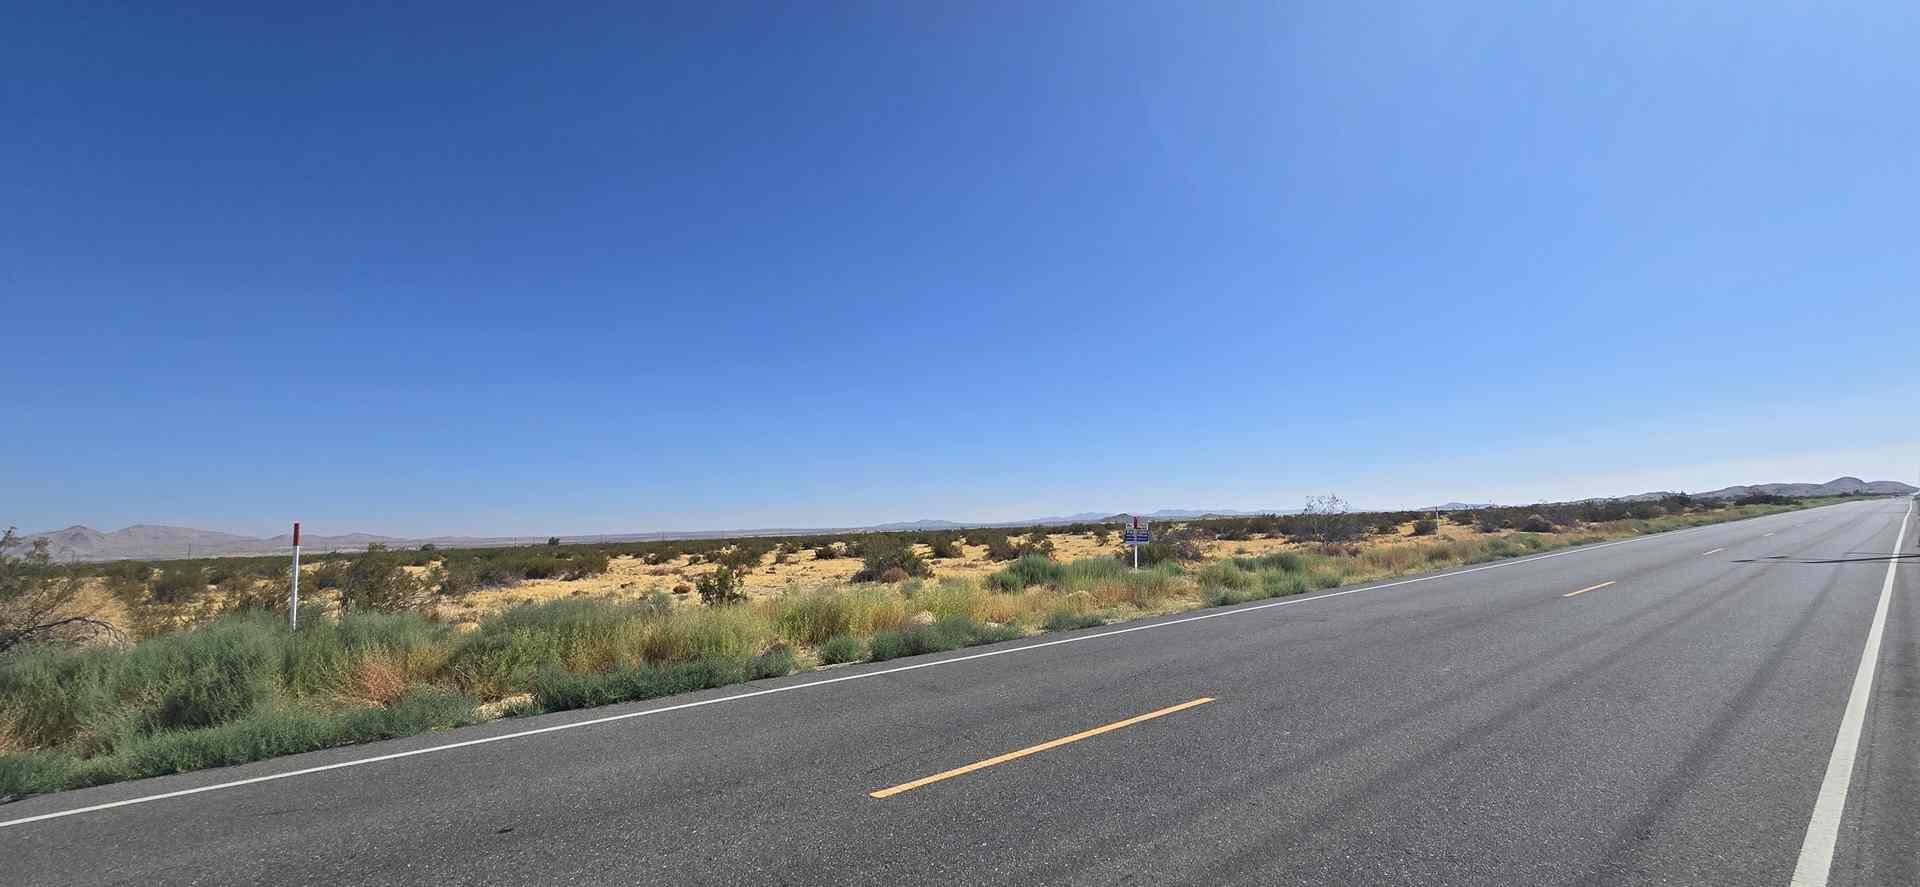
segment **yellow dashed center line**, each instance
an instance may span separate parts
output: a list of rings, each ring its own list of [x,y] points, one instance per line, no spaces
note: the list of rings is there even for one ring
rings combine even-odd
[[[1215,701],[1215,697],[1202,697],[1196,699],[1086,730],[1075,734],[1018,750],[908,782],[871,792],[870,797],[882,799],[930,784],[1055,748],[1084,739]]]
[[[1615,584],[1616,580],[1610,580],[1601,583],[1564,594],[1563,597],[1571,597],[1610,586]]]

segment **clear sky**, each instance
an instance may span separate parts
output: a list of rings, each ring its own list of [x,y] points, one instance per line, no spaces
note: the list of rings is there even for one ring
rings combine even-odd
[[[1912,3],[1526,3],[1259,3],[485,4],[38,4],[10,9],[0,37],[0,381],[0,522],[31,530],[157,522],[266,535],[299,518],[314,532],[537,534],[974,519],[1168,507],[1297,508],[1306,494],[1336,492],[1362,506],[1561,498],[1760,481],[1920,476],[1920,218],[1920,12]]]

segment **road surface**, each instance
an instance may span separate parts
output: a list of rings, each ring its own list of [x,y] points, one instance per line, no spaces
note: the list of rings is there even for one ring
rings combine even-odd
[[[1789,884],[1917,884],[1920,873],[1920,563],[1892,572],[1890,564],[1918,559],[1908,499],[1866,501],[1654,536],[1445,574],[905,660],[846,667],[648,703],[542,717],[31,799],[0,807],[0,880],[11,885],[129,883],[523,884],[594,883]],[[1861,675],[1871,634],[1880,644]]]

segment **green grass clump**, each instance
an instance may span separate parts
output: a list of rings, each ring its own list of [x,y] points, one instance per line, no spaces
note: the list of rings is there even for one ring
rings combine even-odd
[[[1197,573],[1202,589],[1222,589],[1236,591],[1246,591],[1257,587],[1258,581],[1256,573],[1242,569],[1231,562],[1220,562],[1207,565]]]
[[[326,712],[297,707],[263,709],[209,728],[161,731],[127,738],[109,752],[84,758],[70,753],[46,751],[0,755],[0,797],[83,787],[241,763],[342,745],[410,735],[432,729],[460,726],[474,722],[475,700],[447,691],[423,687],[410,692],[391,705]]]
[[[1065,631],[1099,626],[1105,624],[1104,617],[1093,613],[1079,613],[1068,610],[1059,610],[1049,614],[1044,624],[1045,631]]]
[[[541,672],[534,681],[534,702],[547,711],[561,711],[641,700],[744,682],[749,676],[747,659],[714,659],[668,665],[642,665],[603,672],[571,672],[555,668]]]
[[[905,656],[948,651],[968,646],[1017,639],[1024,635],[1018,627],[1009,625],[985,625],[965,616],[953,616],[930,625],[920,625],[875,634],[869,641],[871,661],[882,661]]]
[[[1313,590],[1307,576],[1296,572],[1266,571],[1259,574],[1261,594],[1266,597],[1280,597],[1301,594]]]
[[[1000,591],[1012,592],[1039,585],[1059,586],[1065,583],[1067,574],[1066,568],[1042,554],[1029,553],[1021,556],[987,578],[988,587]]]
[[[845,633],[833,637],[824,643],[819,650],[820,659],[823,664],[838,664],[861,661],[867,657],[868,653],[867,643],[859,638]]]

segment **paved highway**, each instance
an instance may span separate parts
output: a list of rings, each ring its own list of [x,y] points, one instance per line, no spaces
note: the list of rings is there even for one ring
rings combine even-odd
[[[651,703],[569,713],[38,798],[0,807],[0,880],[12,885],[124,883],[591,883],[1900,884],[1920,883],[1920,592],[1915,535],[1909,500],[1876,500],[1689,530],[1446,574],[881,664],[841,668]]]

